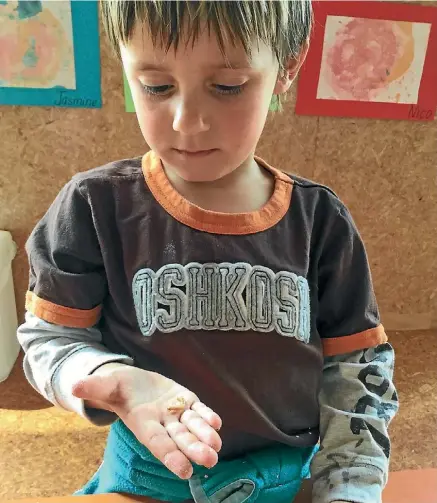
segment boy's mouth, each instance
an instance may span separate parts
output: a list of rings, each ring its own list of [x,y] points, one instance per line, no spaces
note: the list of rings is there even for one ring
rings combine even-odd
[[[204,157],[209,155],[218,150],[216,149],[202,150],[192,151],[184,150],[174,149],[176,153],[177,153],[181,156],[186,157]]]

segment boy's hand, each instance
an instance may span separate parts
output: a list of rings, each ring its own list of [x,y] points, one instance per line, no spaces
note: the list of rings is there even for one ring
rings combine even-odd
[[[191,462],[211,468],[217,463],[222,443],[218,431],[222,424],[220,417],[200,401],[195,394],[173,381],[159,374],[118,363],[110,363],[100,367],[91,375],[73,385],[73,395],[89,402],[87,406],[109,410],[115,412],[142,443],[171,471],[182,479],[189,479],[193,473]]]

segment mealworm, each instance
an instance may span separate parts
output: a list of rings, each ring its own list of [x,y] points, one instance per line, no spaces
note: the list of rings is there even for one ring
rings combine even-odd
[[[168,411],[173,413],[178,412],[185,410],[186,406],[186,400],[182,397],[177,397],[176,400],[177,404],[174,404],[167,407],[167,409]]]

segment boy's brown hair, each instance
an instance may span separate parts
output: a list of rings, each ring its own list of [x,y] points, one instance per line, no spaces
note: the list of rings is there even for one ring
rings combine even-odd
[[[227,40],[235,46],[240,42],[250,59],[252,42],[261,40],[272,49],[279,64],[280,74],[284,71],[287,59],[298,55],[311,34],[312,16],[311,0],[241,0],[212,1],[202,0],[198,1],[184,0],[100,0],[102,19],[112,47],[120,57],[120,44],[127,45],[133,34],[134,27],[140,22],[151,34],[153,43],[163,45],[167,51],[173,46],[176,51],[183,36],[187,45],[191,41],[193,45],[199,36],[202,24],[206,23],[209,33],[214,30],[221,52],[227,62],[223,41]],[[280,100],[277,96],[277,104],[280,109]]]

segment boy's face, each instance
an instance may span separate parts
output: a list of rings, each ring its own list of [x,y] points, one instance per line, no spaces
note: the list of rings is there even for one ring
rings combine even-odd
[[[120,48],[124,67],[130,86],[140,127],[147,144],[159,155],[166,167],[171,169],[184,180],[195,182],[215,181],[234,171],[253,155],[267,116],[272,94],[284,92],[290,85],[290,78],[278,80],[278,65],[271,50],[261,42],[258,50],[254,43],[252,60],[250,64],[243,48],[226,44],[226,54],[234,69],[227,69],[214,33],[203,30],[193,47],[191,42],[185,48],[185,40],[181,40],[176,53],[172,47],[167,54],[163,48],[154,46],[148,33],[137,27],[129,44]]]

